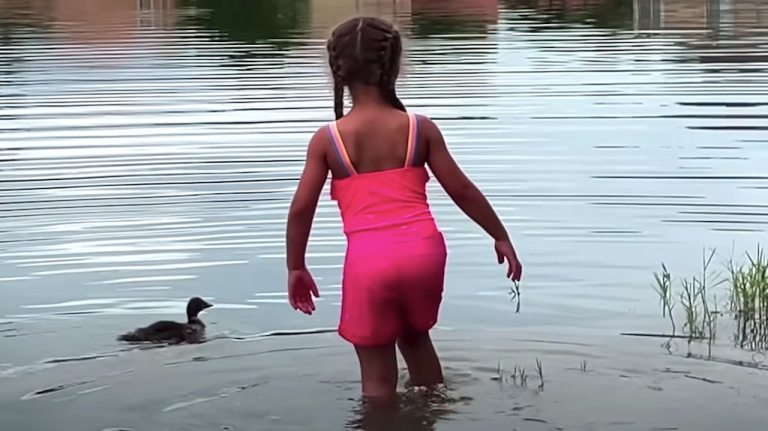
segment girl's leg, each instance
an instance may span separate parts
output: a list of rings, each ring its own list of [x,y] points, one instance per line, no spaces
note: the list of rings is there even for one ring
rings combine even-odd
[[[414,386],[421,386],[432,387],[444,383],[444,379],[440,362],[428,332],[414,332],[405,332],[398,340],[398,347],[407,364],[410,376],[410,384]]]
[[[388,401],[395,398],[398,376],[397,361],[395,347],[395,343],[384,345],[371,347],[355,346],[360,366],[362,385],[363,397],[374,400]]]

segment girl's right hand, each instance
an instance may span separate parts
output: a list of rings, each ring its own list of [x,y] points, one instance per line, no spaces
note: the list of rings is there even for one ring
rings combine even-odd
[[[290,270],[288,277],[288,296],[290,304],[294,309],[310,315],[315,311],[315,306],[313,298],[319,298],[319,292],[316,284],[312,276],[307,269]]]
[[[507,277],[516,282],[520,282],[522,275],[522,265],[517,256],[513,246],[510,240],[495,241],[495,249],[499,264],[503,264],[506,259],[508,264]]]

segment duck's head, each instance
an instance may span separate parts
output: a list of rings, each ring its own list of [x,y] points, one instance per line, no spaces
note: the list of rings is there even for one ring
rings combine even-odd
[[[187,307],[187,317],[191,319],[192,318],[196,318],[200,312],[208,308],[212,307],[212,305],[199,297],[194,297],[189,300]]]

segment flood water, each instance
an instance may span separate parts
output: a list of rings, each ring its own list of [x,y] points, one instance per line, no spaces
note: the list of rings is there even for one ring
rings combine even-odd
[[[622,337],[621,332],[666,332],[651,281],[662,260],[681,276],[697,271],[703,247],[745,250],[768,238],[768,4],[759,0],[593,0],[570,1],[410,0],[92,0],[0,0],[0,413],[4,430],[386,430],[758,430],[768,422],[765,355],[734,349],[724,333],[710,361],[688,353],[684,341],[662,350],[659,339]],[[408,49],[398,92],[409,109],[436,119],[460,164],[488,196],[508,226],[526,267],[519,304],[509,298],[510,287],[487,239],[432,181],[430,201],[450,248],[445,303],[435,335],[451,389],[440,399],[427,401],[411,393],[399,414],[374,414],[360,407],[357,365],[352,349],[333,332],[337,321],[344,240],[336,208],[324,193],[314,226],[308,260],[323,295],[314,316],[299,315],[285,303],[284,220],[312,131],[333,118],[331,87],[324,56],[324,40],[333,25],[354,14],[375,14],[397,22]],[[204,316],[211,340],[203,345],[138,350],[117,343],[115,335],[159,319],[182,319],[186,300],[196,294],[215,304]],[[526,368],[528,385],[494,375],[511,373],[515,366]],[[543,364],[545,387],[540,389],[535,359]]]

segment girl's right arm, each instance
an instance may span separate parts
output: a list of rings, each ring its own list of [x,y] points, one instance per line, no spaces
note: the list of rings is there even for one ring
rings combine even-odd
[[[499,264],[506,260],[508,264],[507,276],[518,282],[522,275],[522,268],[505,227],[484,195],[464,173],[458,165],[449,151],[441,132],[434,122],[426,118],[422,117],[419,124],[422,135],[427,142],[427,164],[443,188],[456,205],[495,240],[495,247]]]

